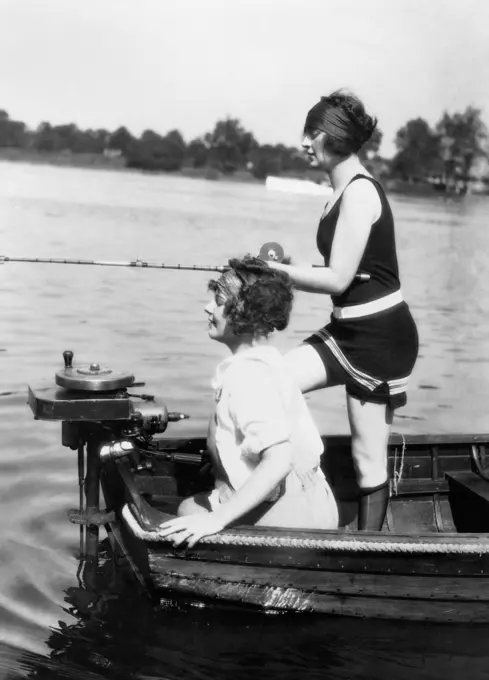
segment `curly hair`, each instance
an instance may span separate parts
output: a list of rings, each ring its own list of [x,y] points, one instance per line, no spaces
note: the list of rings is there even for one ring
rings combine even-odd
[[[269,268],[267,264],[259,259],[248,255],[241,259],[229,259],[229,269],[217,280],[209,280],[208,289],[224,299],[224,312],[235,335],[249,334],[266,337],[275,330],[282,331],[288,326],[293,300],[293,287],[291,279],[286,273]]]
[[[343,90],[338,90],[327,96],[323,96],[318,103],[311,108],[307,115],[304,128],[304,132],[313,138],[320,132],[326,133],[325,147],[332,152],[342,156],[348,156],[359,151],[363,144],[369,140],[377,126],[377,119],[367,114],[363,103],[353,94]]]

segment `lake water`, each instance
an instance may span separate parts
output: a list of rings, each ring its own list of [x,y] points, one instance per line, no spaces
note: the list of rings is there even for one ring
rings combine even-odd
[[[163,397],[170,409],[190,413],[191,420],[171,426],[171,435],[203,434],[211,400],[210,380],[217,362],[226,355],[222,347],[208,340],[204,310],[209,273],[12,263],[0,266],[0,439],[0,678],[200,678],[346,678],[458,678],[469,671],[473,678],[489,677],[488,627],[428,626],[239,612],[224,608],[201,608],[169,602],[157,613],[132,591],[115,589],[109,569],[95,604],[76,581],[78,530],[66,520],[66,510],[77,505],[76,454],[61,446],[59,424],[34,421],[26,403],[26,385],[51,386],[65,349],[73,349],[77,363],[97,362],[134,373],[146,391]],[[320,262],[315,246],[315,234],[322,198],[268,192],[263,185],[205,181],[163,176],[0,163],[0,255],[111,260],[144,260],[174,264],[225,264],[229,257],[256,252],[264,241],[278,240],[297,261]],[[405,407],[396,416],[393,431],[407,433],[486,432],[489,428],[489,277],[484,269],[489,248],[488,199],[473,197],[454,200],[392,196],[403,289],[419,328],[421,349]],[[275,340],[280,349],[291,348],[328,319],[332,307],[327,297],[298,293],[290,327]],[[324,433],[348,432],[343,389],[335,388],[307,397],[317,422]]]

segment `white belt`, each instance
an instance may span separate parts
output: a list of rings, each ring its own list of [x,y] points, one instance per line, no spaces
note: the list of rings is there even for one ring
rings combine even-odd
[[[382,297],[367,303],[343,307],[333,307],[333,314],[336,319],[353,319],[371,315],[390,308],[402,302],[403,298],[401,291],[400,290]]]

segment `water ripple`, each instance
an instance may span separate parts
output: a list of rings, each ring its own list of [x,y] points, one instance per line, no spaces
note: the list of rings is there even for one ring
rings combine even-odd
[[[61,446],[60,423],[34,421],[27,402],[27,384],[41,391],[52,385],[65,349],[73,349],[77,363],[97,362],[134,373],[146,392],[163,396],[170,409],[188,412],[192,419],[173,426],[170,432],[187,436],[205,433],[212,397],[210,383],[216,364],[227,355],[224,348],[208,340],[204,310],[209,273],[11,264],[1,266],[0,429],[0,541],[0,671],[5,677],[151,679],[222,680],[232,677],[361,679],[368,677],[405,679],[462,677],[470,665],[471,677],[487,677],[487,631],[414,627],[334,620],[260,615],[169,604],[158,614],[131,588],[121,600],[108,575],[106,589],[91,594],[80,588],[76,577],[79,530],[66,521],[66,510],[78,504],[76,453]],[[0,163],[0,235],[14,255],[128,260],[137,257],[158,262],[219,264],[240,253],[255,252],[264,240],[279,240],[297,261],[319,262],[314,243],[321,198],[271,194],[262,185],[198,181],[179,178]],[[393,197],[403,289],[419,328],[421,350],[408,393],[408,405],[397,414],[393,429],[404,433],[486,431],[489,408],[489,279],[486,275],[486,254],[489,250],[486,201],[467,200],[449,203],[436,199]],[[290,327],[275,340],[284,352],[330,319],[331,303],[326,297],[298,293]],[[349,432],[343,390],[335,389],[308,395],[307,400],[323,433]]]

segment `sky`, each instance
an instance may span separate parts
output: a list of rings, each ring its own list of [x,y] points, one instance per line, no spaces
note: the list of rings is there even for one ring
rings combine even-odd
[[[470,104],[482,109],[484,118],[489,124],[489,0],[0,0],[0,108],[34,128],[43,120],[56,124],[72,122],[83,128],[115,128],[125,124],[137,136],[148,127],[162,134],[177,127],[187,141],[212,130],[217,120],[229,116],[236,118],[262,143],[279,143],[298,146],[306,112],[321,96],[343,86],[362,98],[368,111],[377,116],[384,138],[380,152],[389,157],[395,152],[395,132],[410,119],[421,116],[434,125],[444,111],[462,111]]]

